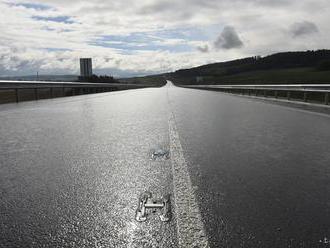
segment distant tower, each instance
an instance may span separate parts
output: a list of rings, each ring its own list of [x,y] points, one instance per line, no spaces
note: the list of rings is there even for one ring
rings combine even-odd
[[[80,76],[83,78],[87,78],[92,77],[93,74],[92,69],[92,59],[90,58],[81,58],[80,61]]]

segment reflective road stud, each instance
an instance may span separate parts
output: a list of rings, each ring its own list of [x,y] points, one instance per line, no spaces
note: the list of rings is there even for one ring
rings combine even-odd
[[[136,211],[136,214],[135,219],[139,222],[143,222],[147,220],[147,209],[159,209],[161,210],[160,219],[162,222],[168,222],[171,218],[171,216],[170,195],[165,195],[160,199],[154,199],[152,198],[152,194],[149,192],[144,192],[139,198],[138,203],[138,207]]]

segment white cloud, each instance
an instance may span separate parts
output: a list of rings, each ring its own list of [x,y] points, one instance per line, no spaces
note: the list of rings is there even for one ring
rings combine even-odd
[[[122,1],[112,0],[108,1],[100,0],[87,1],[75,0],[0,0],[0,75],[32,73],[39,69],[43,73],[78,73],[78,58],[89,56],[93,57],[96,70],[109,73],[141,73],[164,72],[211,62],[220,61],[258,54],[262,55],[280,51],[327,48],[330,43],[330,33],[329,18],[330,3],[326,0],[183,0],[179,1],[171,0],[128,0]],[[292,36],[292,32],[301,33],[315,31],[316,26],[319,31],[317,37],[310,35],[298,35]],[[240,49],[227,49],[211,50],[211,44],[215,41],[221,48],[240,47]],[[61,17],[68,17],[70,22],[53,21]],[[223,32],[226,26],[236,27],[230,32]],[[303,27],[301,20],[315,26]]]

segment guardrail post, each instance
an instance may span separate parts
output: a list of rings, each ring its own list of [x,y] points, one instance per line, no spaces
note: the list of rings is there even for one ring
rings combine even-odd
[[[50,98],[53,98],[53,88],[51,86],[50,91]]]
[[[278,91],[276,89],[274,94],[276,99],[278,98]]]
[[[38,89],[36,87],[34,90],[35,98],[35,100],[38,100]]]
[[[265,89],[263,92],[263,96],[266,97],[267,97],[267,93]]]
[[[19,101],[19,97],[18,92],[19,94],[18,89],[15,89],[15,91],[16,103],[20,102]]]
[[[291,92],[289,91],[287,91],[287,100],[290,100],[291,94]]]
[[[304,92],[304,94],[303,98],[304,102],[307,102],[308,98],[307,92]]]
[[[63,84],[62,91],[62,96],[65,96],[65,88]]]
[[[255,92],[255,96],[258,96],[258,90],[256,88]]]
[[[325,104],[328,105],[329,105],[329,92],[326,92],[325,95]]]

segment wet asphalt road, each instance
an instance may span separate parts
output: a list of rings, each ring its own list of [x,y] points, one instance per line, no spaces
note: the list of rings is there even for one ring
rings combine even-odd
[[[161,197],[163,193],[171,193],[172,189],[171,166],[169,161],[151,161],[151,150],[168,146],[168,110],[167,97],[163,89],[147,89],[82,96],[3,106],[0,113],[0,167],[1,171],[0,180],[1,197],[0,204],[1,217],[0,224],[0,247],[156,247],[157,245],[165,247],[176,247],[175,219],[169,224],[164,224],[158,220],[158,216],[152,216],[147,223],[136,223],[135,216],[139,194],[147,190],[151,191],[156,196]]]
[[[173,90],[170,96],[183,146],[193,182],[197,187],[197,193],[201,211],[210,242],[215,247],[330,247],[330,176],[330,117],[281,106],[215,92],[204,92],[196,90]]]
[[[169,87],[80,96],[26,103],[0,105],[0,247],[178,247],[178,239],[175,214],[171,223],[161,223],[156,214],[150,216],[147,222],[139,223],[134,220],[137,198],[142,191],[149,190],[159,197],[164,193],[173,193],[173,180],[170,160],[154,161],[150,159],[151,150],[159,148],[169,149],[169,114],[174,113],[177,129],[206,232],[210,247],[330,247],[330,149],[330,117],[216,92]]]

